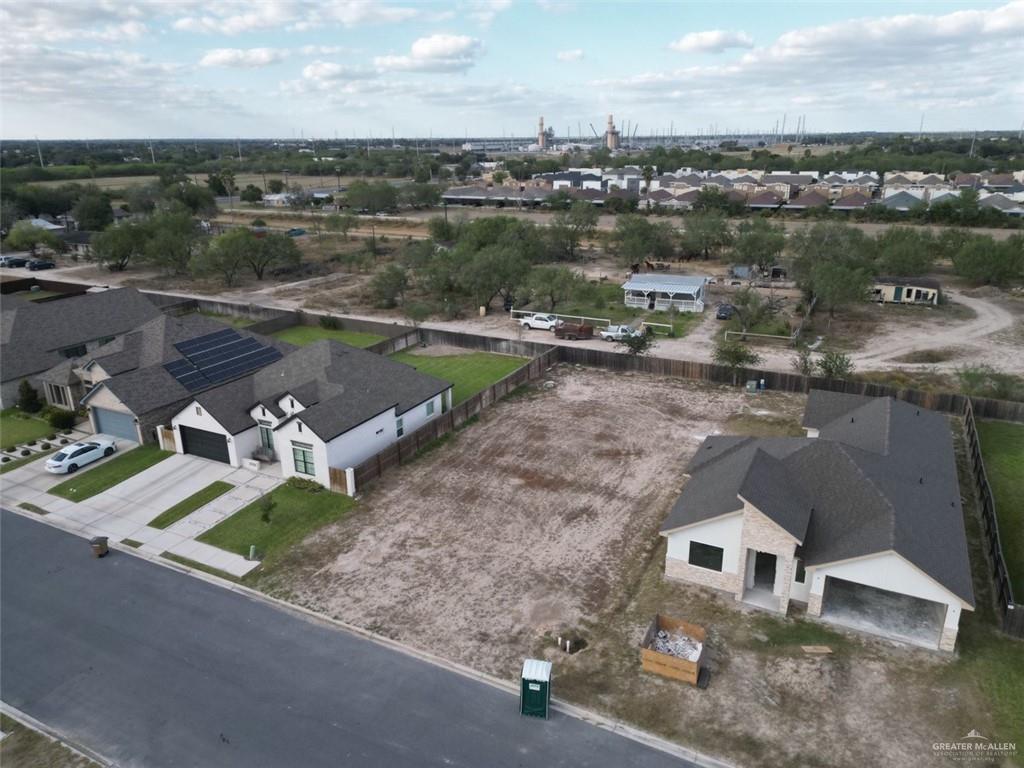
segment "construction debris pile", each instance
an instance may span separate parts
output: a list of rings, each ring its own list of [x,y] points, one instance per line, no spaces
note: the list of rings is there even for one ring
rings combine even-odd
[[[659,630],[651,643],[651,649],[655,651],[691,661],[698,661],[702,648],[702,643],[680,632],[671,633],[665,630]]]

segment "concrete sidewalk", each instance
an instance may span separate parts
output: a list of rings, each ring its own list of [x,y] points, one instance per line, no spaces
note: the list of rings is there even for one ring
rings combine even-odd
[[[260,563],[196,541],[197,537],[281,483],[281,478],[182,454],[175,454],[106,491],[77,503],[48,493],[51,488],[67,479],[68,475],[51,475],[40,466],[26,466],[2,476],[0,486],[4,503],[12,505],[28,503],[47,512],[47,521],[64,529],[87,537],[104,536],[113,541],[129,540],[140,543],[140,550],[157,555],[169,552],[241,578]],[[148,524],[162,513],[215,481],[224,481],[234,485],[233,489],[165,529],[153,528]],[[97,462],[81,472],[86,473],[102,462]]]

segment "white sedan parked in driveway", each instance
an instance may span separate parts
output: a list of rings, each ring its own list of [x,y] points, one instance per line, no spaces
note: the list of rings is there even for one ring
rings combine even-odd
[[[552,330],[562,322],[554,315],[536,313],[529,315],[523,316],[520,320],[521,325],[526,328],[541,330]]]
[[[75,472],[79,468],[106,456],[112,455],[117,448],[113,439],[98,437],[88,441],[77,442],[63,448],[47,460],[45,467],[48,472],[59,474]]]

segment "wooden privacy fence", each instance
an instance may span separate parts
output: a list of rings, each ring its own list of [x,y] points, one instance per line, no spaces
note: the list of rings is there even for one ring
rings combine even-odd
[[[1024,606],[1015,602],[1011,583],[1002,548],[995,503],[984,464],[972,406],[968,400],[963,411],[967,441],[967,452],[975,485],[981,501],[981,511],[986,551],[992,567],[992,575],[998,607],[1001,612],[1001,623],[1003,631],[1013,636],[1024,637]]]
[[[413,459],[421,450],[432,442],[450,433],[492,405],[517,387],[541,377],[549,367],[558,361],[558,347],[548,347],[542,353],[491,386],[455,406],[449,411],[419,428],[361,464],[354,468],[355,488],[360,489],[389,470]]]

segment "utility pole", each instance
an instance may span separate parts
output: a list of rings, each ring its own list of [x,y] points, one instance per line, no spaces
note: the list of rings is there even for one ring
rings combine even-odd
[[[36,135],[35,139],[40,166],[40,168],[44,168],[43,156],[42,158],[41,147],[37,136]]]
[[[240,163],[242,162],[242,155],[240,147],[240,137],[236,137],[236,144],[239,164]]]
[[[155,165],[155,155],[153,146],[152,139],[149,140],[149,145],[151,156],[151,160],[154,165]]]

